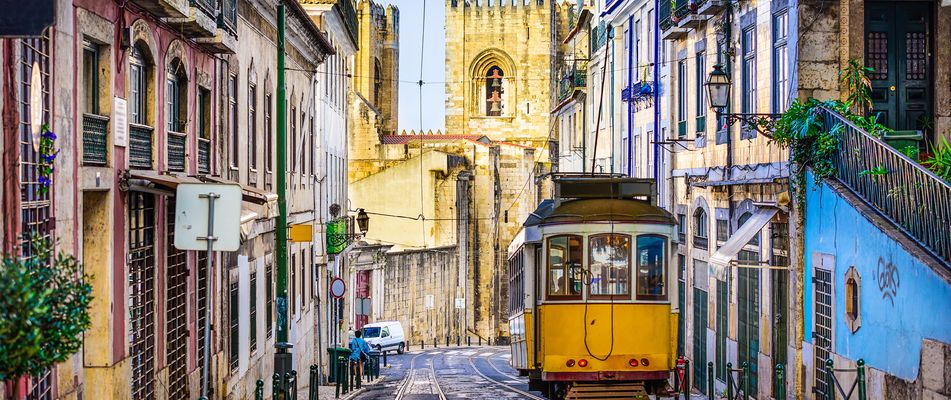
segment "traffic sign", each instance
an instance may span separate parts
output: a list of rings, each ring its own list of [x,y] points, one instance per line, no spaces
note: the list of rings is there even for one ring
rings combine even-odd
[[[346,284],[340,277],[332,279],[330,290],[333,297],[338,299],[343,297],[346,292]]]

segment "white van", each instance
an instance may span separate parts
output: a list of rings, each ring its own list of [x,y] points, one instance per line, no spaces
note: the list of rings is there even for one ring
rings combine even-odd
[[[399,321],[385,321],[383,322],[378,322],[365,325],[362,329],[364,339],[371,348],[380,351],[389,351],[396,350],[398,354],[402,354],[406,348],[406,344],[403,329]]]

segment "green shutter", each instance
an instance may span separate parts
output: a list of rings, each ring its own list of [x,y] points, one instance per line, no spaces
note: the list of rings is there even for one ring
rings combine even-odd
[[[706,338],[708,307],[708,297],[707,292],[695,287],[693,291],[694,296],[693,303],[694,338],[693,345],[693,361],[692,359],[693,371],[692,378],[693,386],[698,389],[701,393],[706,393],[706,383],[707,359],[706,354],[707,342]]]
[[[757,375],[759,344],[759,328],[758,324],[759,302],[759,270],[754,268],[739,268],[738,293],[738,310],[739,316],[738,323],[738,363],[741,367],[744,362],[748,362],[750,370],[748,375],[750,379],[749,386],[751,393],[757,393],[758,380]],[[759,258],[755,252],[740,251],[740,259],[752,260]]]
[[[715,360],[716,366],[716,378],[724,382],[726,381],[726,341],[728,329],[728,293],[729,288],[726,282],[721,280],[716,280],[716,287],[716,349]]]

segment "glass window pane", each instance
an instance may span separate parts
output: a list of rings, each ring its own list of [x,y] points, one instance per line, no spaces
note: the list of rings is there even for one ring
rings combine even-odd
[[[548,260],[549,274],[548,294],[552,296],[570,296],[575,297],[580,296],[582,284],[582,249],[580,236],[558,236],[550,238],[548,242],[549,250]]]
[[[590,294],[594,296],[621,295],[630,295],[629,284],[631,248],[631,236],[618,234],[604,234],[602,235],[594,235],[589,238],[589,248]]]
[[[637,237],[637,299],[642,300],[665,300],[667,296],[666,286],[665,282],[666,278],[666,238],[656,235],[643,235]]]

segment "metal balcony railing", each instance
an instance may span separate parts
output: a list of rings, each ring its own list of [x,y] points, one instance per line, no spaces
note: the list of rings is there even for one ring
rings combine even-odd
[[[682,20],[685,17],[691,12],[690,7],[691,0],[674,0],[675,4],[671,5],[675,7],[674,14],[677,18]]]
[[[186,134],[172,131],[168,131],[167,139],[168,169],[172,171],[184,171],[186,162],[186,142],[187,138]]]
[[[829,109],[820,109],[822,121],[825,130],[837,130],[840,138],[835,177],[903,230],[912,238],[947,264],[951,266],[951,206],[951,184],[881,140]],[[885,174],[862,174],[871,170],[885,171]]]
[[[708,249],[708,237],[696,236],[697,235],[693,236],[693,240],[694,248],[701,249],[705,250]]]
[[[153,127],[129,123],[129,163],[132,168],[149,169],[153,169],[153,153],[152,149],[153,143]]]
[[[87,165],[102,166],[106,165],[108,157],[108,134],[107,130],[109,118],[108,117],[92,114],[83,114],[83,164]]]
[[[659,2],[659,8],[658,12],[659,24],[660,31],[664,31],[672,27],[672,23],[671,19],[672,13],[672,2],[669,0],[663,0]]]
[[[211,156],[210,158],[211,151],[210,149],[211,145],[209,139],[199,138],[197,143],[198,159],[198,172],[201,174],[210,174],[210,164]]]
[[[217,15],[216,14],[215,0],[190,0],[190,5],[199,8],[205,12],[209,15],[213,16]]]
[[[232,33],[236,33],[238,12],[237,7],[237,0],[219,0],[218,4],[220,9],[218,16],[218,26]]]
[[[561,80],[559,84],[559,102],[565,99],[573,93],[575,89],[579,88],[583,89],[586,85],[586,73],[582,70],[574,69],[567,73]]]

